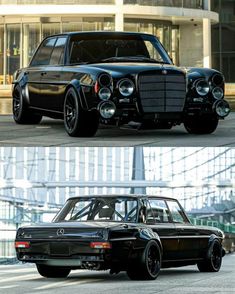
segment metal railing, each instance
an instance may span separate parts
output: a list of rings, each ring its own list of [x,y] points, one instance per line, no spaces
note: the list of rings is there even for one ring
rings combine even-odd
[[[203,9],[204,5],[204,0],[124,0],[124,4],[128,5],[132,5],[155,6],[160,6],[177,7],[188,8],[199,9]]]
[[[33,5],[37,4],[42,5],[40,4],[46,5],[44,4],[61,5],[114,5],[116,2],[116,0],[0,0],[0,5],[9,5],[13,4],[18,5]]]
[[[46,5],[44,4],[61,5],[114,5],[116,2],[116,0],[0,0],[0,5],[16,4],[17,5],[30,5],[41,4]],[[198,9],[203,9],[204,5],[204,0],[123,0],[123,4],[126,5],[132,5],[155,6],[161,6],[178,7]]]

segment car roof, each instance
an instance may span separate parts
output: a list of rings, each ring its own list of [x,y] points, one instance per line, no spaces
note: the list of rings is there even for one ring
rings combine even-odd
[[[74,32],[68,32],[51,35],[46,37],[46,38],[50,37],[61,36],[66,36],[83,35],[91,35],[89,36],[96,35],[108,35],[106,36],[113,35],[134,35],[138,36],[140,35],[153,36],[153,35],[145,33],[132,32],[114,31],[82,31],[78,31]]]
[[[154,195],[136,194],[109,194],[105,195],[84,195],[71,197],[66,200],[73,200],[83,198],[107,198],[111,197],[114,198],[116,197],[123,198],[121,197],[126,198],[126,197],[135,199],[148,198],[156,198],[166,200],[171,200],[178,201],[177,199],[169,197],[163,196]]]

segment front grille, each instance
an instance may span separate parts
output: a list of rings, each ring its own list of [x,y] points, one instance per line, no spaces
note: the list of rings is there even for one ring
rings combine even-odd
[[[160,72],[155,73],[141,74],[139,76],[139,90],[140,98],[143,110],[146,113],[178,112],[182,112],[184,107],[185,100],[186,94],[186,85],[185,78],[184,74],[179,72],[169,73],[164,75]]]

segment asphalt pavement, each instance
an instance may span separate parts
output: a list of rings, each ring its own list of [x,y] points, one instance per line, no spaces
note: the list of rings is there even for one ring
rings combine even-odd
[[[79,271],[81,270],[72,271],[68,278],[53,279],[47,279],[42,277],[38,274],[34,265],[16,265],[0,266],[0,293],[8,294],[45,293],[43,294],[52,293],[60,294],[75,293],[98,294],[133,294],[153,294],[158,293],[169,294],[199,294],[197,293],[215,294],[219,293],[224,294],[235,294],[235,253],[224,256],[221,270],[217,273],[200,273],[195,266],[167,269],[162,270],[158,278],[153,281],[131,281],[124,272],[114,275],[110,275],[108,271],[97,272],[95,271]]]
[[[65,131],[62,120],[56,120],[48,118],[43,118],[42,122],[38,125],[17,125],[13,120],[12,115],[0,115],[0,146],[79,146],[83,147],[87,146],[91,147],[102,146],[153,146],[170,147],[174,146],[187,147],[191,146],[198,147],[215,147],[226,146],[230,147],[235,146],[235,112],[233,112],[224,120],[220,121],[217,129],[213,134],[207,135],[194,135],[188,134],[182,125],[174,127],[170,130],[139,130],[124,126],[118,127],[101,125],[96,135],[91,138],[79,138],[69,137]]]

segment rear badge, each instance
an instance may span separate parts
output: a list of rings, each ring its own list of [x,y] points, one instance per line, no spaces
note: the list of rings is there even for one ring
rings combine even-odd
[[[64,235],[64,230],[65,229],[61,228],[57,230],[57,235],[59,236]]]

